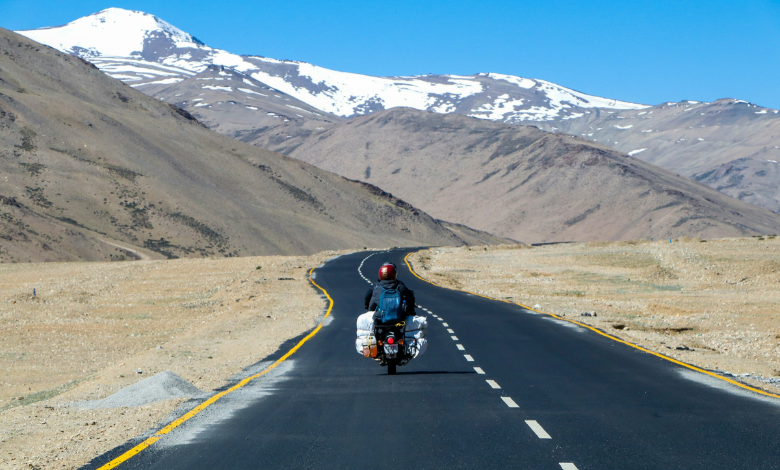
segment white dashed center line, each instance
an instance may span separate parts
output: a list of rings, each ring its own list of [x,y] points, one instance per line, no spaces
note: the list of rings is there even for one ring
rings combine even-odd
[[[541,426],[537,421],[533,420],[526,420],[525,422],[540,439],[551,439],[551,437]]]
[[[540,439],[551,439],[551,437],[536,420],[526,420],[525,422]],[[450,329],[448,323],[443,322],[443,319],[428,309],[418,304],[417,307],[440,321],[450,335],[452,340],[459,341],[458,337],[454,335],[453,329]],[[519,408],[519,405],[510,397],[504,397],[500,399],[510,408]],[[563,462],[559,464],[562,470],[578,470],[575,464],[570,462]],[[366,260],[374,254],[372,254],[362,260],[358,268],[359,275],[368,283],[373,284],[370,280],[363,275],[362,268]],[[502,389],[496,381],[487,379],[486,382],[492,389]],[[485,375],[484,369],[478,367],[472,367],[478,375]],[[463,356],[469,362],[474,362],[473,356],[467,354]],[[463,351],[466,350],[462,344],[456,344],[457,349]]]
[[[551,439],[551,437],[537,421],[533,420],[525,420],[525,422],[536,435],[541,439]],[[442,318],[435,314],[430,310],[420,305],[417,305],[418,308],[440,321],[450,335],[452,340],[459,341],[458,337],[454,335],[454,330],[450,328],[448,323],[444,322]],[[510,397],[502,396],[501,399],[509,408],[519,408],[519,405]],[[569,462],[561,462],[559,464],[562,470],[578,470],[577,466],[573,463]],[[361,269],[366,261],[371,255],[363,259],[357,271],[365,281],[372,284],[363,274]],[[485,382],[493,389],[501,389],[501,386],[494,380],[489,379]],[[473,367],[474,371],[480,375],[486,375],[485,371],[480,367]],[[473,356],[464,353],[464,358],[469,362],[474,362]],[[459,351],[465,351],[465,347],[461,344],[455,344]]]
[[[519,408],[519,406],[515,403],[513,399],[509,397],[501,397],[501,398],[505,403],[508,407],[513,408]]]
[[[494,389],[501,389],[501,387],[493,380],[486,380],[487,383]]]
[[[362,272],[362,268],[366,260],[372,256],[377,253],[373,253],[362,260],[358,268],[359,275],[364,279],[367,283],[372,284],[372,283],[369,279],[364,276]]]

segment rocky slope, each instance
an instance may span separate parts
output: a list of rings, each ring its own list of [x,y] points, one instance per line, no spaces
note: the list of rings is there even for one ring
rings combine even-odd
[[[710,170],[692,174],[693,178],[698,181],[731,196],[758,206],[766,208],[775,212],[780,212],[780,169],[778,169],[778,154],[771,148],[765,148],[750,157],[740,158],[720,165]]]
[[[120,259],[144,257],[229,256],[256,254],[312,253],[323,249],[373,246],[463,243],[454,232],[418,209],[388,195],[301,162],[221,136],[209,130],[184,111],[136,91],[76,57],[62,53],[5,30],[0,30],[0,241],[0,261],[38,261]]]
[[[696,182],[598,144],[568,135],[551,134],[532,127],[506,125],[452,114],[444,115],[405,108],[397,108],[350,120],[320,134],[292,152],[292,156],[348,177],[370,182],[396,194],[435,216],[526,242],[585,240],[664,239],[682,236],[716,237],[776,233],[780,232],[780,216],[729,197]]]
[[[318,110],[305,103],[268,86],[246,75],[226,67],[211,65],[198,74],[171,85],[154,85],[144,88],[143,92],[185,109],[212,130],[260,147],[287,154],[313,134],[345,119]]]
[[[711,103],[687,101],[677,103],[671,102],[640,110],[616,110],[608,112],[595,111],[582,119],[536,123],[540,128],[554,132],[563,132],[581,136],[609,146],[643,160],[695,179],[729,195],[776,212],[780,211],[780,173],[775,168],[780,157],[780,114],[776,111],[740,100],[724,99]]]

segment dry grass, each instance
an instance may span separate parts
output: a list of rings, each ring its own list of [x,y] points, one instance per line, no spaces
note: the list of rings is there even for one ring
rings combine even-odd
[[[0,467],[6,469],[73,468],[147,430],[169,414],[183,400],[171,400],[143,407],[105,410],[81,410],[68,406],[73,401],[100,399],[157,372],[171,370],[206,392],[225,384],[227,378],[275,351],[283,342],[314,327],[326,304],[307,280],[308,270],[335,254],[328,252],[308,257],[255,257],[206,260],[143,261],[120,263],[64,263],[1,265],[0,272],[0,391]]]
[[[741,381],[780,393],[780,293],[777,288],[780,281],[780,240],[773,237],[710,240],[684,239],[667,242],[628,242],[551,245],[539,247],[495,247],[431,249],[411,258],[424,276],[438,283],[532,306],[539,305],[541,310],[588,323],[631,342],[705,368],[741,375]],[[597,316],[582,316],[586,312]]]

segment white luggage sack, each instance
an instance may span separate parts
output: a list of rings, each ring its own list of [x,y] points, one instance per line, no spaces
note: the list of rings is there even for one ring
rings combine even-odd
[[[370,347],[368,338],[373,335],[374,322],[373,318],[374,312],[370,311],[360,315],[357,319],[356,325],[357,329],[357,336],[355,344],[357,353],[365,357],[365,350],[367,346]]]
[[[427,317],[421,316],[407,316],[405,323],[405,332],[416,331],[425,331],[427,328]]]
[[[422,338],[416,339],[412,338],[406,340],[406,346],[407,354],[411,355],[413,358],[417,358],[425,353],[428,347],[428,343],[426,338]]]
[[[404,337],[406,345],[407,351],[412,357],[416,358],[424,354],[427,349],[428,343],[426,338],[427,334],[427,319],[423,316],[408,316],[406,319]]]
[[[374,312],[370,311],[360,315],[357,319],[356,327],[358,331],[358,336],[361,336],[360,332],[361,330],[366,331],[373,331],[374,326],[374,322],[373,318]]]

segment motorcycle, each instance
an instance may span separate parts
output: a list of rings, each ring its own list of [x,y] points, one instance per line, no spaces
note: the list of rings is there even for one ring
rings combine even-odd
[[[405,365],[412,359],[406,352],[404,333],[404,322],[394,325],[376,325],[374,329],[375,338],[378,338],[377,343],[379,349],[377,357],[381,365],[386,365],[388,369],[388,375],[396,375],[397,367]]]
[[[406,319],[412,319],[412,323],[407,328],[407,322],[403,321],[392,324],[371,324],[370,330],[362,330],[369,334],[365,335],[358,334],[358,352],[362,353],[364,357],[371,358],[388,368],[388,375],[396,375],[397,367],[407,365],[413,358],[417,357],[427,349],[427,343],[425,329],[427,325],[423,317],[410,316]]]

